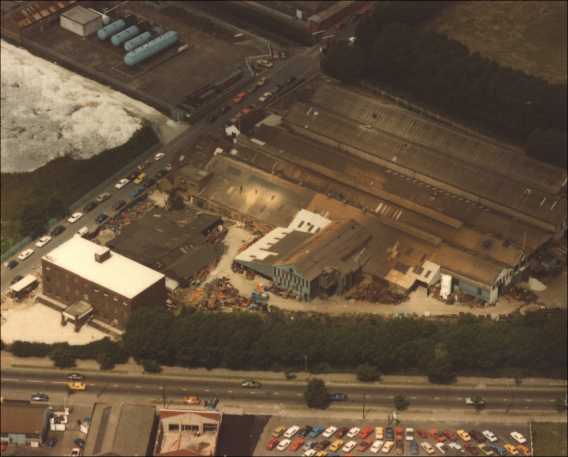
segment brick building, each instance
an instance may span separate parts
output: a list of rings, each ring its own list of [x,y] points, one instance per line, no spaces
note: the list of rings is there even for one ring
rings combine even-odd
[[[155,271],[95,243],[78,236],[75,236],[43,257],[42,257],[43,293],[47,296],[70,306],[81,301],[88,303],[94,308],[94,316],[115,326],[123,327],[131,313],[138,306],[148,304],[148,305],[161,306],[165,304],[166,297],[165,276]]]

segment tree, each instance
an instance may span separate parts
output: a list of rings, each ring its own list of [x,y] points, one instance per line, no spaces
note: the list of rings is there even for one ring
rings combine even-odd
[[[308,383],[304,395],[305,400],[306,404],[309,408],[315,408],[324,409],[328,407],[330,403],[329,394],[327,389],[323,380],[316,378],[312,378]]]
[[[48,206],[47,207],[47,211],[48,217],[53,218],[59,218],[63,217],[67,215],[68,211],[63,202],[60,198],[51,196],[49,200]]]
[[[96,360],[99,364],[101,370],[110,370],[114,369],[115,365],[116,365],[114,357],[110,354],[104,352],[100,352],[96,357]]]
[[[321,63],[321,67],[324,72],[335,78],[347,83],[355,82],[359,79],[365,70],[366,60],[365,50],[357,46],[342,45],[338,45],[330,48],[328,52],[322,58]]]
[[[143,361],[143,364],[144,372],[151,373],[158,373],[162,371],[161,367],[157,361],[151,360],[147,359]]]
[[[41,208],[41,204],[33,203],[22,206],[19,217],[20,223],[20,233],[24,236],[29,236],[34,238],[42,234],[45,230],[45,226],[46,220],[45,215]]]
[[[143,306],[136,309],[131,316],[127,324],[125,333],[123,337],[124,346],[128,353],[138,361],[148,359],[163,362],[167,361],[168,357],[168,347],[165,343],[168,339],[173,321],[173,316],[163,308],[156,306]]]
[[[357,379],[362,382],[374,382],[380,380],[381,375],[377,368],[371,365],[366,364],[358,365],[357,372]]]
[[[394,406],[397,411],[402,411],[407,409],[409,405],[409,402],[404,395],[396,395],[393,400],[393,402]]]
[[[50,353],[49,357],[54,363],[55,367],[60,368],[68,368],[76,366],[76,361],[74,356],[69,349],[64,347],[59,347],[61,348],[56,348]]]
[[[456,376],[451,359],[449,357],[445,343],[438,343],[435,347],[433,356],[430,361],[427,368],[427,375],[431,383],[447,384],[453,382]]]

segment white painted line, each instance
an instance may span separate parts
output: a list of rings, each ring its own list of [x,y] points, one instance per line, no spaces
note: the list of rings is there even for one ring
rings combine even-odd
[[[274,395],[278,395],[280,393],[278,392],[273,392]],[[553,401],[555,400],[550,400]]]
[[[436,400],[440,400],[440,397],[433,397],[435,401]]]
[[[256,392],[252,391],[250,391],[251,396],[252,395],[256,394]]]
[[[209,392],[211,390],[207,388],[203,390],[206,392]]]
[[[231,394],[232,393],[234,392],[231,390],[226,391]]]
[[[30,380],[27,382],[32,383],[42,383],[42,381],[40,380]]]
[[[135,388],[140,389],[143,387],[139,385],[136,385]]]
[[[554,402],[557,401],[553,399],[549,399],[549,402]]]
[[[418,398],[414,396],[409,398],[411,398],[411,399],[415,400]]]

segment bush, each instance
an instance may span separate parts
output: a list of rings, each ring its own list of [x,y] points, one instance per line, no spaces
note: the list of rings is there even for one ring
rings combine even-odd
[[[115,366],[116,365],[114,357],[110,354],[102,352],[96,356],[96,360],[99,364],[101,370],[112,370]]]
[[[49,355],[52,349],[52,345],[44,343],[39,343],[20,341],[16,341],[11,344],[10,350],[14,356],[21,357],[45,357]]]
[[[316,378],[312,378],[308,383],[304,395],[305,400],[306,404],[309,408],[315,408],[324,409],[328,407],[330,403],[329,394],[327,389],[323,380]]]
[[[144,360],[143,362],[143,366],[144,372],[151,373],[160,373],[162,370],[160,364],[153,360]]]
[[[76,361],[74,356],[68,347],[57,347],[50,352],[49,357],[54,363],[57,368],[68,368],[76,366]]]
[[[396,410],[401,411],[405,410],[407,409],[409,405],[409,401],[404,396],[400,395],[396,395],[393,400],[394,406]]]
[[[317,364],[316,364],[311,371],[312,373],[319,374],[329,373],[333,370],[330,364],[326,362],[322,362]]]
[[[377,368],[371,365],[363,364],[358,366],[356,374],[357,374],[357,379],[362,382],[375,382],[381,379],[381,375]]]

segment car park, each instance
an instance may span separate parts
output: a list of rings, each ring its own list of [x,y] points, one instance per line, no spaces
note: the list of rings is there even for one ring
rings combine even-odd
[[[428,442],[425,441],[421,443],[421,446],[426,453],[430,455],[433,454],[434,454],[435,450],[434,449]]]
[[[395,443],[395,453],[396,455],[400,455],[404,454],[404,441],[402,440],[396,440]]]
[[[299,430],[301,428],[297,425],[292,425],[294,426],[289,427],[284,434],[284,437],[290,439],[288,438],[292,438]]]
[[[34,250],[30,248],[23,250],[18,256],[18,260],[23,261],[30,257],[34,252]]]
[[[277,446],[277,450],[280,451],[285,451],[291,443],[290,439],[285,439],[281,441],[280,442]]]
[[[329,438],[335,434],[337,430],[337,427],[333,426],[329,426],[323,433],[322,436],[326,438]]]
[[[353,438],[357,436],[360,431],[360,428],[356,427],[352,427],[347,434],[348,439],[349,438]]]
[[[126,178],[122,178],[116,183],[114,187],[119,190],[126,186],[130,181]]]
[[[315,445],[317,444],[315,441],[311,440],[310,441],[306,441],[302,448],[303,450],[307,450],[314,449]]]
[[[394,429],[391,427],[386,427],[385,430],[385,439],[389,441],[394,441]]]
[[[373,427],[367,425],[361,429],[358,435],[359,438],[362,439],[366,439],[373,431]]]
[[[272,450],[278,445],[279,441],[279,439],[274,437],[270,439],[266,445],[266,450]]]
[[[83,210],[86,214],[87,213],[93,210],[97,206],[97,202],[95,201],[91,201],[84,206]]]
[[[70,224],[72,224],[76,222],[83,217],[83,213],[81,212],[76,212],[72,214],[67,220]]]
[[[414,440],[410,442],[410,454],[413,455],[419,455],[419,448],[418,443]]]
[[[165,156],[165,154],[161,152],[154,154],[154,160],[157,161],[158,161],[164,158]]]
[[[356,441],[349,441],[342,447],[341,451],[345,453],[349,453],[350,452],[356,447],[357,443]]]
[[[35,393],[31,395],[31,401],[47,401],[49,400],[49,396],[47,394],[41,393]]]
[[[104,214],[106,213],[101,213],[96,217],[95,222],[98,224],[102,224],[108,219],[108,215]]]
[[[377,454],[381,449],[384,443],[381,439],[376,439],[372,444],[370,448],[370,452]]]
[[[331,443],[329,440],[322,440],[324,441],[317,442],[314,447],[315,450],[321,451],[325,450]]]
[[[387,454],[390,453],[395,444],[394,441],[388,440],[389,441],[385,441],[385,442],[382,449],[381,448],[381,453]]]
[[[448,440],[455,440],[456,438],[456,434],[450,430],[445,430],[444,429],[443,434]]]
[[[312,457],[316,456],[317,452],[315,449],[311,449],[311,448],[305,451],[303,455],[305,457]]]
[[[305,437],[311,432],[313,428],[309,425],[307,425],[303,427],[298,431],[297,435],[299,435],[303,437]]]
[[[340,439],[336,439],[336,440],[332,442],[329,448],[329,450],[333,452],[337,451],[344,445],[344,441]]]
[[[415,437],[415,432],[414,428],[406,428],[405,433],[405,439],[408,441],[413,441]]]
[[[473,439],[479,443],[482,443],[486,441],[485,437],[479,432],[476,430],[471,430],[469,433],[469,434]]]
[[[50,234],[53,237],[55,237],[59,235],[65,231],[67,229],[63,226],[61,225],[59,225],[54,228],[54,230],[53,228]]]
[[[6,265],[7,269],[11,270],[14,269],[19,263],[15,260],[13,259],[6,263]]]
[[[520,433],[518,431],[514,431],[510,433],[510,435],[517,443],[521,444],[525,444],[527,441],[525,437]]]
[[[325,429],[324,427],[320,425],[315,425],[308,435],[309,438],[315,438],[319,436]]]
[[[98,195],[95,200],[99,203],[101,203],[107,200],[111,196],[110,193],[102,193]]]
[[[462,441],[466,442],[466,443],[471,441],[471,437],[469,433],[462,429],[456,431],[457,434]]]
[[[478,443],[478,449],[480,450],[481,454],[487,456],[492,456],[496,454],[484,443],[480,443],[479,445]]]
[[[39,239],[35,244],[36,247],[40,248],[48,244],[52,239],[52,237],[48,235],[45,235],[40,238]]]
[[[461,445],[458,443],[454,441],[448,443],[448,447],[455,450],[459,452],[462,452],[463,449]]]
[[[363,440],[359,442],[357,447],[358,451],[363,452],[364,452],[370,447],[372,443],[366,440]]]
[[[282,435],[286,430],[287,429],[283,426],[277,426],[272,433],[272,437],[277,437],[275,438],[282,436]]]
[[[479,455],[480,452],[477,446],[472,444],[469,444],[465,446],[465,449],[469,454],[474,455]]]
[[[442,454],[445,454],[446,452],[446,447],[445,443],[443,443],[439,442],[435,444],[435,448]]]
[[[382,427],[375,427],[375,435],[377,440],[383,440],[384,438],[384,428]]]
[[[303,445],[305,441],[303,437],[299,436],[297,436],[292,442],[289,447],[289,450],[294,452],[298,450]]]
[[[501,456],[505,456],[509,455],[509,454],[505,448],[501,446],[494,444],[489,444],[488,446],[496,455]]]
[[[350,428],[348,427],[340,427],[336,433],[335,432],[335,437],[338,438],[342,438],[349,432]]]
[[[516,446],[516,448],[520,454],[525,455],[523,456],[528,456],[532,453],[530,453],[530,449],[525,445],[520,444]]]
[[[126,201],[124,200],[118,200],[112,207],[113,210],[117,211],[121,209],[122,207],[126,205]]]
[[[11,285],[15,284],[24,278],[23,277],[22,275],[16,275],[12,280],[10,283]]]
[[[493,443],[498,441],[498,439],[494,433],[489,430],[484,430],[483,432],[482,430],[482,435],[489,441],[492,443]]]

